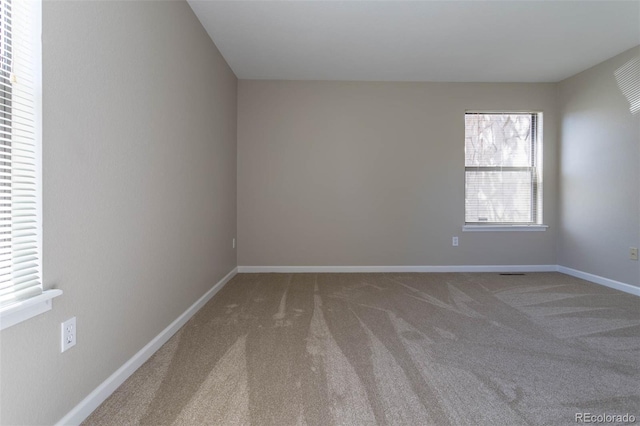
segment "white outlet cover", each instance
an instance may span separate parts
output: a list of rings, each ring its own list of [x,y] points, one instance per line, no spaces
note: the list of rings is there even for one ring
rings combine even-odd
[[[61,323],[61,352],[64,352],[72,347],[76,345],[77,337],[76,321],[76,317],[73,317],[68,320]]]

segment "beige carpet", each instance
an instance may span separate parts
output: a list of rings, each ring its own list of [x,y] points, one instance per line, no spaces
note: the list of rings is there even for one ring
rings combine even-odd
[[[441,274],[387,273],[383,274],[239,274],[86,420],[85,425],[220,425],[231,424],[278,425],[359,425],[382,424],[409,425],[546,425],[575,424],[575,413],[610,414],[633,414],[640,419],[640,298],[558,273],[530,273],[523,276],[471,273]]]

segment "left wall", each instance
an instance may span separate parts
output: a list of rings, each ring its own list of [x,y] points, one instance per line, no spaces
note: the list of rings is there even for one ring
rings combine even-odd
[[[186,2],[43,2],[43,162],[44,288],[57,287],[64,291],[49,312],[2,331],[0,367],[0,424],[54,424],[237,265],[231,241],[236,235],[236,94],[237,80]],[[77,316],[78,345],[60,354],[60,321]]]

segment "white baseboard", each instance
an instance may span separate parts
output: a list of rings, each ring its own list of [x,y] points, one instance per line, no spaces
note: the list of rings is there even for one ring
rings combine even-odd
[[[530,272],[559,272],[635,295],[640,296],[640,287],[628,284],[558,265],[461,265],[421,266],[416,266],[238,266],[238,273],[371,273],[394,272],[418,272],[435,273],[458,272],[503,272],[507,273]]]
[[[444,265],[442,266],[238,266],[238,273],[353,273],[376,272],[467,272],[544,272],[557,271],[557,265]]]
[[[83,421],[103,402],[135,371],[145,362],[165,343],[205,304],[230,280],[237,274],[238,268],[236,267],[225,276],[167,327],[144,347],[102,383],[59,421],[56,426],[78,425]]]
[[[595,283],[625,292],[633,295],[640,296],[640,287],[617,281],[596,275],[577,270],[559,265],[557,271],[569,275]]]

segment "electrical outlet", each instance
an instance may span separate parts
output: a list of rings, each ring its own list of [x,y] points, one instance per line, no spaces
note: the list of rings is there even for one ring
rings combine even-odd
[[[67,350],[76,345],[77,332],[76,327],[76,317],[73,317],[68,320],[62,323],[61,324],[61,352],[65,352]]]
[[[455,237],[452,237],[452,246],[457,246],[459,245],[459,241],[457,236],[453,236]]]
[[[236,238],[233,238],[232,241],[232,248],[235,249],[236,247]]]
[[[630,255],[630,259],[633,260],[638,260],[638,248],[636,247],[630,247],[630,251],[629,249]]]

